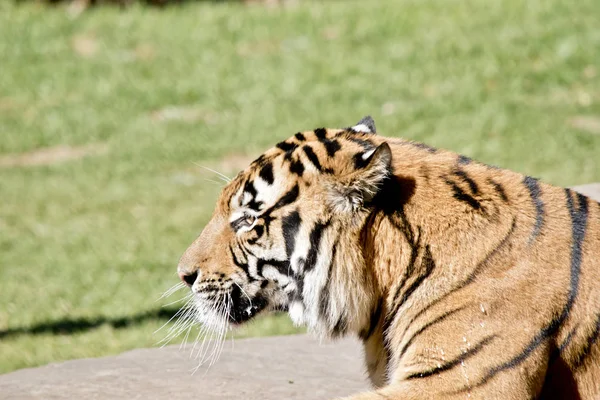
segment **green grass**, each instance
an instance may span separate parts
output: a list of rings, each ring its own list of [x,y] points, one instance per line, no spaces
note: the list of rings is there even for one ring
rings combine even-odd
[[[399,1],[302,1],[299,6],[271,9],[234,3],[193,2],[163,9],[135,6],[125,10],[104,6],[74,17],[62,8],[0,1],[0,158],[59,145],[105,147],[104,151],[79,159],[43,165],[0,167],[0,372],[76,357],[98,356],[156,344],[164,335],[154,333],[174,307],[160,308],[172,299],[156,301],[162,292],[177,282],[175,267],[179,256],[209,218],[220,187],[204,180],[214,178],[193,163],[214,166],[232,175],[238,167],[223,166],[221,159],[256,154],[300,129],[346,126],[371,113],[381,133],[419,140],[564,186],[600,181],[600,136],[593,126],[573,127],[573,117],[600,119],[600,5],[597,0],[512,0],[493,2],[486,0],[403,0]],[[284,315],[259,321],[240,335],[287,333],[294,331]]]

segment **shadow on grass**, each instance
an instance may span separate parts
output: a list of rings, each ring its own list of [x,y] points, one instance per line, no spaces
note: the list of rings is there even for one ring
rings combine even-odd
[[[38,324],[27,328],[12,328],[4,330],[0,330],[0,340],[14,336],[25,335],[51,334],[56,335],[71,334],[91,330],[99,327],[103,325],[108,325],[115,329],[121,329],[142,323],[146,321],[158,319],[167,320],[174,316],[178,309],[166,308],[159,308],[161,309],[152,310],[129,317],[111,318],[102,317],[92,318],[82,318],[64,319],[56,321]]]

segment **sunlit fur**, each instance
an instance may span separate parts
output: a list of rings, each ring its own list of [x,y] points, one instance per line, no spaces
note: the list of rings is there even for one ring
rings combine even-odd
[[[350,129],[318,129],[297,134],[267,151],[224,188],[210,222],[181,258],[177,272],[191,286],[195,320],[218,329],[242,323],[267,310],[288,310],[292,319],[323,338],[355,334],[364,342],[366,366],[375,391],[350,397],[354,399],[459,399],[470,398],[501,399],[550,398],[600,399],[600,204],[568,189],[555,187],[516,173],[479,163],[457,154],[409,141],[375,135],[375,124],[368,116]]]

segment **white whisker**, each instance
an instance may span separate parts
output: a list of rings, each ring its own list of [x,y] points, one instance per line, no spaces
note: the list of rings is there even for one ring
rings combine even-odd
[[[229,183],[233,180],[232,179],[225,175],[219,172],[207,167],[194,163],[197,166],[204,169],[214,173],[216,174],[227,183]]]
[[[210,182],[219,186],[222,186],[222,182],[217,181],[207,178],[203,178],[203,180]]]
[[[188,305],[186,302],[186,305],[185,305],[179,310],[166,322],[159,328],[155,331],[154,330],[154,334],[155,334],[166,326],[175,318],[179,316],[183,313],[187,313],[189,309],[187,306]],[[176,323],[175,326],[177,325]],[[189,303],[189,299],[188,302]]]
[[[184,298],[179,299],[162,305],[161,307],[168,307],[175,304],[182,302],[186,300],[185,296]]]
[[[162,299],[170,296],[177,291],[180,290],[186,286],[183,282],[179,282],[164,292],[156,301],[158,301]]]
[[[156,333],[165,327],[172,320],[177,317],[178,317],[174,324],[169,328],[168,333],[163,339],[158,342],[158,344],[162,344],[161,348],[163,347],[176,337],[180,335],[184,331],[193,325],[195,321],[194,318],[190,318],[191,314],[195,314],[195,308],[189,304],[193,301],[193,295],[191,294],[187,296],[187,301],[185,305],[181,307],[169,321],[168,321],[155,331]]]

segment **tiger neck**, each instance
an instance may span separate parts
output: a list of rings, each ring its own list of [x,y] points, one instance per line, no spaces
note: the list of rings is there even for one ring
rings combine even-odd
[[[412,214],[416,205],[407,206],[415,191],[415,179],[394,177],[391,191],[386,192],[385,198],[378,204],[369,217],[361,235],[361,244],[365,262],[365,267],[372,275],[375,289],[368,322],[358,334],[364,345],[367,370],[372,384],[376,387],[381,387],[386,384],[391,373],[389,361],[391,355],[386,333],[398,312],[398,304],[402,305],[418,285],[420,280],[425,279],[431,272],[433,267],[428,246],[422,239],[421,229],[411,224]],[[403,298],[403,301],[397,302],[397,298]],[[392,204],[393,199],[398,202]]]

